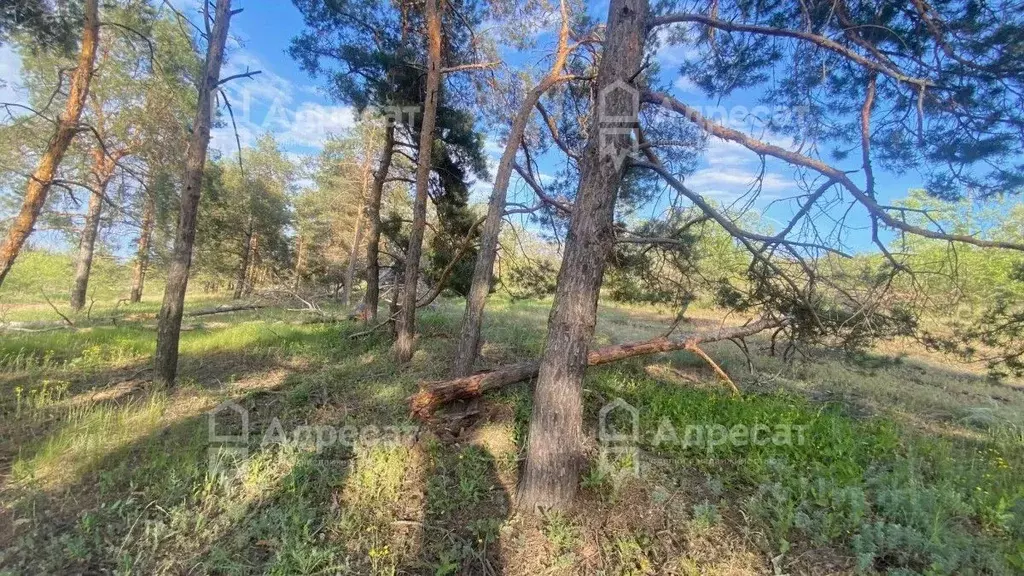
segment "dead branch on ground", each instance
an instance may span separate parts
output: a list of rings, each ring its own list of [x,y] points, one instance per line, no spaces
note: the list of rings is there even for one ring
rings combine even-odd
[[[644,341],[603,347],[589,352],[587,360],[587,366],[601,365],[643,355],[681,350],[692,351],[708,361],[717,374],[738,390],[728,377],[698,346],[701,344],[751,336],[767,329],[785,326],[789,319],[763,318],[740,327],[721,327],[716,329],[696,332],[675,338],[659,337]],[[421,391],[408,398],[412,415],[426,420],[440,407],[453,401],[478,397],[488,391],[535,377],[539,371],[539,361],[534,360],[515,364],[494,370],[445,381],[421,383]]]

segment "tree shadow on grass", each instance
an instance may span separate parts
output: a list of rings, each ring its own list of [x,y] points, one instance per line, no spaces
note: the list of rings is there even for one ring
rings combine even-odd
[[[56,349],[68,357],[28,364],[26,369],[0,371],[0,474],[8,467],[16,454],[45,439],[73,412],[99,407],[117,407],[152,393],[152,359],[138,335],[129,331],[120,335],[83,333],[75,346],[62,342],[21,342],[29,345],[27,356],[42,359]],[[210,330],[194,331],[184,336],[179,364],[178,389],[214,391],[228,387],[266,387],[271,380],[308,372],[323,364],[333,362],[346,353],[358,354],[379,344],[372,341],[354,342],[339,351],[336,344],[343,334],[354,329],[352,325],[277,326],[252,325],[242,330]],[[226,334],[230,341],[218,343],[217,338]]]
[[[858,402],[866,413],[887,413],[898,419],[902,418],[968,430],[983,431],[1001,424],[1024,425],[1020,416],[1024,403],[1024,390],[1008,382],[1001,382],[965,368],[941,365],[917,358],[871,353],[852,355],[821,349],[803,371],[805,379],[828,398],[839,395],[844,402]],[[843,372],[836,382],[831,382],[827,371],[830,360]],[[826,374],[815,377],[815,365],[825,366]]]
[[[89,370],[86,374],[74,374],[69,381],[61,379],[64,374],[51,374],[57,378],[36,377],[31,379],[14,378],[0,382],[6,395],[13,399],[17,394],[22,397],[3,405],[4,417],[0,426],[0,472],[7,471],[15,457],[30,458],[71,422],[87,421],[90,412],[114,412],[144,402],[154,394],[152,383],[146,378],[150,365],[149,359],[134,364],[105,369]],[[295,371],[295,366],[276,358],[239,358],[232,352],[205,354],[201,359],[192,357],[181,364],[187,365],[193,362],[202,367],[202,380],[197,379],[199,372],[188,368],[182,371],[183,377],[189,379],[189,383],[169,392],[167,398],[172,405],[180,395],[204,395],[224,388],[227,382],[238,388],[250,387],[256,390],[274,385]],[[50,399],[40,400],[45,394]]]
[[[34,573],[125,571],[189,573],[367,573],[390,568],[402,573],[502,573],[496,540],[509,504],[493,458],[485,448],[441,443],[426,432],[413,441],[329,445],[319,452],[307,446],[261,445],[276,418],[286,436],[293,439],[302,425],[315,427],[305,433],[316,446],[317,426],[369,428],[409,424],[402,399],[415,387],[409,376],[391,366],[385,342],[369,341],[347,347],[344,355],[325,352],[323,367],[295,373],[269,356],[240,363],[232,350],[183,357],[183,375],[195,377],[200,386],[186,386],[163,396],[144,391],[102,401],[126,436],[83,452],[73,443],[91,441],[56,421],[30,447],[19,446],[21,460],[33,461],[55,437],[71,443],[51,448],[53,457],[37,476],[5,481],[0,567]],[[237,444],[210,443],[208,410],[226,397],[246,411],[250,430],[241,464],[228,476],[210,475],[210,448],[240,448]],[[239,433],[242,420],[231,421],[217,422],[218,436]],[[217,462],[230,457],[238,451],[220,449]],[[279,368],[285,375],[269,381],[267,373]],[[153,402],[160,404],[150,419],[146,411]]]
[[[504,566],[499,543],[502,528],[510,512],[510,497],[493,454],[486,446],[476,442],[460,445],[456,443],[443,443],[432,436],[419,444],[426,464],[422,475],[424,499],[420,513],[422,519],[411,522],[400,520],[396,524],[411,528],[415,552],[405,557],[397,566],[399,573],[436,574],[502,574]]]

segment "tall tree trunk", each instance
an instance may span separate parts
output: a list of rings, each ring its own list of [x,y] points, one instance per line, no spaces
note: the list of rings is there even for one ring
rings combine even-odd
[[[142,218],[140,235],[137,244],[137,252],[133,272],[133,278],[130,296],[130,303],[137,303],[141,301],[144,287],[145,276],[148,268],[150,253],[150,246],[153,229],[155,224],[156,210],[155,194],[151,191],[147,191]]]
[[[305,255],[305,243],[301,234],[299,234],[297,238],[296,263],[295,270],[295,278],[293,284],[293,292],[299,292],[301,285],[301,279],[303,271],[303,267],[304,263],[303,259]]]
[[[108,184],[116,167],[116,161],[114,157],[108,157],[106,151],[98,146],[93,152],[93,166],[91,170],[92,188],[79,245],[79,252],[70,300],[71,309],[78,312],[84,307],[99,228],[102,210]]]
[[[365,205],[365,217],[367,224],[367,245],[366,249],[367,257],[366,267],[367,287],[364,299],[366,311],[365,315],[367,323],[375,323],[377,319],[380,285],[379,249],[380,237],[380,212],[384,186],[391,166],[395,143],[393,122],[389,120],[385,132],[385,139],[378,168],[374,175],[373,184]]]
[[[180,329],[196,230],[196,221],[207,152],[210,136],[212,109],[212,96],[218,85],[231,15],[231,0],[216,0],[213,29],[211,33],[198,96],[197,110],[189,145],[184,177],[185,188],[182,193],[180,210],[162,306],[158,318],[156,351],[154,360],[155,380],[159,385],[172,386],[176,377]]]
[[[236,278],[233,296],[235,300],[240,299],[243,294],[247,282],[252,249],[254,220],[252,216],[250,215],[247,225],[245,237],[242,246],[242,250],[240,266],[236,274]]]
[[[566,78],[562,73],[568,53],[568,17],[565,0],[561,3],[562,25],[555,60],[547,76],[528,92],[514,118],[498,168],[485,222],[481,231],[479,250],[470,290],[468,294],[453,370],[453,377],[469,376],[472,372],[478,352],[486,299],[490,290],[501,225],[506,205],[507,191],[515,158],[532,111],[543,94],[558,82]]]
[[[357,262],[358,261],[359,247],[362,241],[362,226],[363,214],[361,211],[357,216],[354,233],[353,242],[347,267],[341,301],[342,306],[348,306],[351,298],[352,286],[354,282]]]
[[[426,90],[420,134],[416,180],[416,192],[413,210],[413,219],[405,265],[405,290],[402,296],[396,327],[395,356],[398,362],[406,362],[411,359],[414,350],[417,291],[423,240],[426,224],[426,214],[433,142],[441,73],[441,27],[440,0],[426,0],[425,19],[427,46],[427,65]]]
[[[70,305],[73,311],[78,312],[84,307],[87,294],[88,284],[94,254],[96,238],[98,234],[103,202],[103,192],[93,191],[90,195],[87,210],[79,243],[78,255],[70,298]]]
[[[355,225],[354,236],[349,256],[344,285],[344,291],[341,302],[343,306],[349,306],[351,299],[352,286],[355,280],[355,275],[363,232],[363,223],[366,216],[367,198],[372,194],[370,189],[374,183],[374,175],[370,161],[371,141],[368,136],[364,136],[364,142],[365,146],[363,155],[360,194],[363,201],[363,207],[357,212]]]
[[[600,287],[607,258],[613,245],[613,220],[616,195],[623,175],[639,105],[638,92],[629,83],[641,70],[648,12],[648,0],[612,0],[609,8],[608,27],[597,80],[598,98],[588,141],[581,163],[581,179],[572,216],[537,380],[529,432],[526,466],[518,488],[517,503],[521,509],[565,507],[575,496],[582,462],[582,380],[587,362],[588,346],[593,336]]]
[[[399,299],[402,287],[400,283],[401,274],[399,274],[393,268],[392,278],[393,282],[388,314],[389,318],[396,316],[400,306]],[[394,326],[392,326],[392,333],[394,333]]]
[[[256,284],[265,278],[265,274],[259,267],[260,261],[259,254],[259,242],[260,238],[257,232],[253,231],[251,238],[251,246],[249,252],[249,256],[248,273],[245,280],[243,294],[247,297],[251,295]]]
[[[84,25],[78,61],[71,78],[68,98],[63,113],[59,118],[56,130],[28,181],[22,205],[0,248],[0,287],[32,231],[46,200],[50,187],[65,153],[78,129],[79,119],[85,104],[94,68],[99,32],[98,0],[86,0],[84,7]]]

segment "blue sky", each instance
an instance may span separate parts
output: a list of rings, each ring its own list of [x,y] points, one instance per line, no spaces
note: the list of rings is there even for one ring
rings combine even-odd
[[[342,132],[353,124],[354,116],[350,107],[332,102],[324,94],[315,81],[302,72],[286,52],[291,39],[302,30],[302,18],[290,1],[250,1],[238,2],[244,10],[232,19],[228,58],[222,75],[226,76],[250,69],[263,71],[252,79],[240,79],[229,83],[229,92],[244,143],[251,143],[263,132],[272,131],[285,148],[295,156],[314,154],[321,148],[321,144],[330,134]],[[236,149],[233,132],[227,126],[215,132],[213,146],[225,153],[231,153]]]
[[[249,68],[264,70],[255,80],[239,80],[231,88],[236,107],[249,111],[242,123],[243,136],[250,141],[263,130],[273,131],[289,152],[296,156],[315,153],[321,141],[330,133],[343,130],[353,122],[352,110],[325,97],[316,80],[309,78],[286,53],[290,40],[302,30],[302,18],[290,1],[258,2],[251,0],[240,3],[245,10],[232,21],[232,45],[225,75]],[[740,146],[713,139],[698,170],[686,179],[688,185],[705,196],[724,203],[733,202],[748,190],[761,169],[760,160]],[[769,161],[762,185],[762,197],[752,208],[770,221],[784,219],[795,209],[792,203],[778,203],[768,206],[770,201],[798,194],[792,170],[781,163]],[[693,106],[723,106],[728,110],[735,106],[753,107],[757,104],[752,95],[741,95],[726,102],[710,102],[675,73],[686,47],[665,47],[658,55],[665,83],[673,86],[674,95]],[[922,180],[916,173],[899,176],[878,171],[877,183],[880,199],[885,202],[906,196],[909,189],[921,186]],[[223,128],[216,134],[214,145],[227,153],[234,150],[233,134]],[[504,143],[491,136],[486,144],[494,166]],[[489,183],[481,182],[474,186],[474,201],[484,202],[489,192]],[[864,234],[856,233],[849,238],[852,250],[862,250],[868,243]],[[560,159],[541,159],[541,172],[555,172]],[[528,193],[521,184],[513,183],[513,196],[529,203]],[[607,3],[595,3],[587,10],[596,17],[604,18]],[[855,226],[867,226],[866,217],[855,212],[849,221]],[[776,143],[787,147],[790,143],[781,138]]]
[[[262,132],[271,131],[294,159],[315,154],[328,136],[342,132],[355,122],[352,109],[325,96],[317,81],[307,76],[286,53],[290,40],[303,29],[301,15],[289,0],[236,0],[236,6],[245,9],[232,20],[228,57],[223,75],[234,74],[249,69],[263,71],[256,78],[235,80],[228,87],[243,144],[251,144]],[[685,180],[691,188],[707,197],[725,203],[734,201],[746,192],[761,169],[759,158],[737,145],[713,139],[698,170]],[[769,162],[764,178],[762,198],[751,208],[771,220],[784,220],[794,209],[792,204],[781,203],[768,206],[771,200],[798,194],[791,169],[777,162]],[[754,97],[741,95],[731,101],[716,103],[709,102],[674,72],[686,49],[682,47],[667,47],[658,54],[666,84],[672,85],[674,95],[692,106],[755,106]],[[908,189],[921,186],[921,178],[915,174],[897,176],[879,171],[877,186],[882,202],[906,196]],[[234,154],[236,147],[233,133],[229,125],[215,130],[212,147],[224,154]],[[0,52],[0,77],[8,80],[17,76],[17,56],[6,46]],[[486,149],[495,165],[503,143],[492,136],[488,138]],[[474,201],[485,202],[489,191],[489,182],[479,182],[474,187]],[[176,4],[198,21],[195,0],[176,0]],[[522,185],[513,182],[511,199],[531,203]],[[596,3],[587,8],[593,16],[604,19],[607,3]],[[561,159],[541,159],[541,172],[554,172]],[[851,237],[851,248],[858,251],[867,245],[864,233]],[[0,87],[0,99],[17,99],[12,86]],[[861,214],[851,219],[854,225],[866,225],[866,218]],[[522,60],[537,61],[534,54]],[[488,126],[478,126],[487,132]],[[789,142],[777,141],[782,146]]]

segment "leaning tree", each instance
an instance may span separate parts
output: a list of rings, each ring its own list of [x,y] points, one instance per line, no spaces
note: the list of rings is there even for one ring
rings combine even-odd
[[[231,0],[217,0],[212,13],[206,3],[203,10],[204,24],[202,35],[207,43],[205,61],[197,83],[198,93],[197,106],[185,164],[179,212],[162,304],[158,316],[156,351],[154,359],[155,381],[164,386],[173,386],[176,377],[181,325],[184,309],[184,301],[192,260],[198,212],[214,110],[218,88],[231,77],[220,79],[230,20],[239,11],[231,9]]]
[[[177,27],[147,4],[131,4],[123,7],[109,7],[106,12],[107,25],[101,31],[96,66],[101,72],[93,81],[81,122],[88,130],[88,173],[85,179],[89,193],[86,214],[79,237],[79,248],[70,299],[71,308],[77,312],[85,306],[92,264],[100,232],[101,219],[110,219],[123,208],[113,201],[107,189],[118,170],[141,189],[145,205],[155,201],[154,191],[148,190],[149,179],[146,173],[154,168],[144,164],[146,149],[151,150],[160,142],[166,148],[154,154],[183,154],[183,141],[167,142],[168,138],[183,138],[184,105],[189,102],[181,72],[190,65],[191,46],[175,34]],[[144,207],[141,225],[144,237],[152,226],[153,215]],[[154,42],[152,38],[169,42]]]
[[[381,200],[387,183],[405,183],[415,187],[411,223],[398,232],[403,254],[393,254],[394,270],[407,290],[401,294],[402,301],[384,322],[396,322],[396,351],[401,357],[412,352],[415,311],[434,295],[434,290],[421,299],[416,287],[424,271],[420,268],[429,202],[438,208],[443,235],[456,238],[477,228],[466,221],[466,196],[468,176],[487,177],[481,141],[461,99],[472,93],[464,73],[485,68],[479,62],[480,45],[471,29],[480,18],[478,7],[473,2],[413,3],[387,4],[372,2],[325,2],[321,0],[296,0],[295,4],[303,14],[307,30],[292,41],[290,52],[307,72],[324,79],[331,95],[342,102],[354,105],[360,110],[375,109],[387,119],[380,159],[364,207],[367,287],[364,299],[368,322],[375,323],[379,307],[382,234],[386,220],[397,221],[381,213]],[[426,275],[438,286],[445,286],[457,263],[451,266],[432,257],[433,262]],[[417,168],[414,177],[391,174],[396,158],[405,158]],[[436,61],[437,75],[426,74],[432,51]],[[457,249],[463,259],[468,251]]]
[[[85,106],[94,72],[100,25],[98,0],[86,0],[77,62],[70,74],[63,112],[55,113],[45,110],[37,112],[53,126],[52,135],[34,169],[27,180],[22,204],[0,247],[0,287],[29,237],[44,206],[64,156],[76,135],[84,129],[78,122]],[[38,3],[25,2],[16,5],[42,5]],[[19,17],[15,9],[14,14]]]
[[[1024,251],[1019,239],[989,238],[955,232],[904,205],[888,204],[878,188],[879,172],[918,174],[933,195],[949,198],[970,194],[977,199],[1019,193],[1024,177],[1020,156],[1024,43],[1019,11],[1005,10],[1010,4],[972,5],[886,2],[869,6],[838,2],[679,2],[651,10],[646,0],[616,0],[611,2],[585,147],[578,153],[578,177],[571,214],[543,357],[531,362],[430,386],[413,398],[413,407],[430,410],[450,398],[471,396],[509,382],[537,377],[525,471],[519,489],[520,506],[564,507],[575,494],[582,457],[582,382],[585,366],[656,352],[689,349],[701,355],[700,342],[744,338],[769,329],[772,342],[860,344],[878,336],[917,335],[920,310],[893,296],[894,283],[916,281],[908,240],[915,237],[989,250]],[[669,189],[672,229],[655,225],[656,237],[636,241],[691,250],[694,244],[682,234],[696,224],[717,226],[748,254],[744,282],[721,278],[714,289],[720,303],[748,315],[746,324],[588,351],[606,262],[625,233],[615,222],[616,200],[651,185]],[[744,151],[770,167],[792,172],[794,195],[775,202],[790,212],[775,230],[750,225],[749,213],[766,209],[760,178],[729,210],[709,199],[706,193],[687,184],[684,172],[665,159],[704,142]],[[673,96],[657,74],[656,50],[667,42],[688,44],[678,73],[713,99],[726,103],[754,94],[785,112],[760,119],[756,132],[706,115],[700,107]],[[991,311],[1007,321],[992,324],[1002,335],[979,334],[985,345],[1006,348],[1003,358],[1014,363],[1021,355],[1011,344],[1024,323],[1018,301]],[[858,261],[851,246],[873,246],[879,258]],[[552,206],[560,199],[547,193]]]
[[[99,36],[95,68],[101,72],[94,76],[78,126],[80,135],[73,139],[52,183],[61,194],[49,194],[40,217],[43,226],[66,230],[69,218],[76,216],[82,204],[87,204],[83,225],[69,230],[79,247],[71,294],[71,308],[77,311],[84,307],[93,260],[101,235],[101,222],[108,226],[124,221],[152,231],[156,200],[153,173],[183,157],[185,125],[184,111],[189,103],[185,78],[195,59],[190,43],[182,41],[178,26],[146,3],[108,4]],[[52,71],[74,68],[73,59],[62,51],[34,49],[19,36],[18,43],[21,48],[22,82],[28,98],[25,107],[38,113],[17,115],[4,129],[26,132],[20,141],[36,142],[45,135],[46,110],[63,105],[62,76]],[[119,192],[142,189],[137,199],[151,209],[142,208],[139,219],[107,188],[117,180]],[[135,274],[139,281],[132,294],[141,293],[141,274]],[[85,191],[85,202],[76,194],[80,190]],[[35,157],[34,149],[21,164]],[[148,238],[150,231],[139,236]]]
[[[498,164],[488,206],[487,216],[481,228],[480,246],[467,299],[452,375],[458,377],[471,374],[478,353],[486,298],[491,288],[501,226],[506,214],[507,193],[515,164],[533,113],[544,95],[550,90],[564,83],[585,78],[582,72],[588,64],[586,60],[573,57],[575,52],[590,47],[594,39],[587,30],[574,30],[574,20],[567,2],[562,0],[559,4],[560,25],[548,68],[536,79],[527,78],[526,84],[521,86],[523,73],[517,70],[512,79],[514,84],[510,94],[500,100],[502,105],[511,104],[516,108],[507,130],[503,151]],[[503,105],[500,116],[507,115],[507,108]]]

